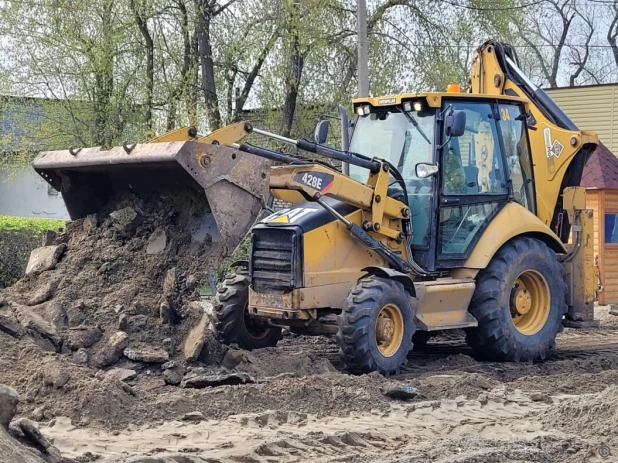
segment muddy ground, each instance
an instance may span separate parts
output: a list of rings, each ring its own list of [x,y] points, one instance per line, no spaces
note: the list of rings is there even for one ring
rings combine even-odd
[[[130,394],[115,382],[84,366],[78,366],[61,354],[41,351],[34,342],[26,349],[22,342],[0,333],[0,383],[12,385],[23,397],[17,414],[38,420],[40,429],[69,462],[301,462],[305,461],[354,462],[549,462],[618,461],[618,317],[609,314],[606,306],[596,310],[602,324],[597,330],[566,330],[559,336],[557,348],[547,361],[537,364],[490,363],[475,359],[461,337],[436,338],[424,351],[411,353],[405,373],[387,379],[377,375],[351,376],[342,371],[332,339],[324,338],[285,337],[279,347],[251,353],[236,368],[250,370],[257,383],[201,389],[179,388],[165,384],[156,368],[141,370],[136,379],[129,381]],[[399,383],[412,384],[419,395],[406,401],[386,397],[383,392]],[[45,386],[45,371],[59,368],[69,372],[70,380],[63,388]]]
[[[164,463],[411,462],[573,462],[618,461],[618,318],[605,307],[596,308],[601,327],[582,330],[567,329],[559,335],[556,350],[541,364],[494,363],[477,360],[459,332],[433,338],[425,350],[412,352],[401,374],[387,378],[377,374],[354,376],[344,372],[333,338],[285,335],[277,348],[246,352],[219,345],[210,333],[211,300],[199,295],[210,283],[223,256],[229,254],[208,233],[194,234],[207,209],[193,191],[181,196],[116,196],[97,215],[73,222],[43,250],[26,277],[0,293],[0,383],[14,388],[21,397],[9,431],[27,445],[38,446],[38,454],[19,446],[0,425],[0,463],[34,462],[67,463]],[[408,398],[392,398],[393,392],[407,392]],[[0,419],[7,404],[0,402]],[[0,400],[10,397],[0,389]]]

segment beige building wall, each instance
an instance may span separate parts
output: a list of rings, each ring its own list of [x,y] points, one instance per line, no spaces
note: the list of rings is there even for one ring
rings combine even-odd
[[[545,90],[549,95],[576,125],[582,130],[593,130],[597,132],[601,141],[614,153],[618,153],[618,84],[598,85],[549,89]]]

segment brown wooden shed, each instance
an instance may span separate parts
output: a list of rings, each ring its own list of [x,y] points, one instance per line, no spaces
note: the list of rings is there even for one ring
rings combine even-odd
[[[618,159],[604,144],[599,144],[587,163],[584,170],[581,185],[586,188],[587,198],[587,207],[594,210],[594,254],[597,259],[602,285],[606,288],[604,292],[599,293],[599,304],[618,304]]]

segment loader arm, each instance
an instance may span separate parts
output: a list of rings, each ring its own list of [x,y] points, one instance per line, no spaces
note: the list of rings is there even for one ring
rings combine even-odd
[[[470,94],[515,96],[528,98],[530,102],[526,108],[529,113],[527,122],[534,168],[534,176],[537,205],[536,215],[560,237],[563,242],[568,242],[570,234],[570,225],[565,220],[563,194],[565,188],[579,186],[586,161],[599,142],[596,132],[580,130],[544,91],[531,82],[516,64],[516,58],[511,47],[501,43],[489,41],[479,47],[473,60],[473,71],[470,77]]]
[[[180,141],[195,141],[206,144],[228,146],[239,141],[251,132],[251,126],[246,122],[242,121],[237,123],[231,124],[214,131],[207,135],[199,135],[195,127],[185,127],[173,130],[159,136],[148,141],[147,143],[156,143]]]

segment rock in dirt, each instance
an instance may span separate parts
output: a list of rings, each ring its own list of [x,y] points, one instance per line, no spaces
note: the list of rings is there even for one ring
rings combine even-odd
[[[27,307],[11,302],[10,307],[21,325],[25,330],[36,333],[53,344],[53,346],[57,349],[61,346],[62,340],[58,334],[54,325],[45,320],[31,309]]]
[[[193,374],[185,378],[182,382],[182,387],[187,388],[198,388],[214,387],[226,385],[237,385],[251,383],[255,382],[254,378],[243,372],[223,372],[219,373]]]
[[[62,457],[58,449],[51,444],[43,435],[38,428],[35,422],[32,421],[25,418],[22,418],[12,423],[10,429],[12,433],[22,439],[24,443],[40,451],[49,461],[56,462],[61,462]]]
[[[35,421],[39,422],[44,420],[45,419],[51,419],[54,415],[48,410],[46,405],[42,405],[42,406],[36,408],[32,413],[32,417]]]
[[[186,413],[186,414],[182,416],[181,420],[184,421],[189,421],[194,422],[205,421],[206,419],[204,415],[201,412],[197,411],[193,411],[195,412]]]
[[[210,331],[209,329],[210,317],[205,313],[203,313],[199,322],[188,334],[184,344],[184,356],[187,361],[195,361],[200,357]]]
[[[147,326],[148,322],[148,315],[134,315],[132,316],[128,316],[123,321],[122,316],[119,319],[119,325],[121,329],[125,329],[130,332],[138,331],[143,329]]]
[[[120,231],[132,232],[140,225],[142,221],[142,217],[131,207],[127,207],[115,211],[109,214],[115,228]]]
[[[73,356],[73,360],[77,363],[83,365],[87,365],[88,363],[89,358],[88,351],[84,348],[80,348],[75,352]]]
[[[13,337],[17,338],[21,338],[25,333],[24,328],[15,320],[4,315],[0,315],[0,331],[1,331]]]
[[[222,367],[229,369],[234,369],[240,365],[244,363],[251,363],[250,355],[248,351],[233,349],[229,349],[225,354],[221,364]]]
[[[45,246],[32,251],[25,271],[25,275],[41,273],[41,272],[54,269],[65,252],[67,248],[67,243],[63,243],[56,246]]]
[[[418,394],[417,389],[413,386],[408,384],[402,383],[385,386],[382,390],[383,395],[391,398],[405,400],[409,400],[415,398]]]
[[[147,346],[143,347],[128,347],[124,349],[124,355],[131,360],[144,362],[147,363],[164,363],[169,360],[169,356],[168,352],[161,348],[158,348]]]
[[[106,372],[106,376],[111,377],[117,378],[121,381],[129,381],[134,379],[137,377],[137,373],[135,370],[122,368],[114,368]]]
[[[81,327],[70,328],[67,344],[68,347],[73,350],[78,350],[84,348],[88,348],[92,346],[102,338],[103,334],[100,328],[85,326]]]
[[[167,236],[164,230],[159,228],[153,232],[149,238],[148,243],[146,250],[146,254],[158,254],[164,251],[166,247],[167,243]]]
[[[550,396],[546,394],[539,392],[533,392],[528,394],[528,395],[530,399],[531,400],[535,402],[542,402],[550,404],[553,402]]]
[[[56,301],[51,301],[31,308],[38,313],[40,313],[43,318],[53,324],[57,328],[63,328],[68,326],[68,315],[64,306],[65,305],[61,303]]]
[[[62,278],[55,278],[40,287],[28,301],[28,305],[32,306],[40,304],[50,299],[58,288],[62,281]]]
[[[17,406],[20,400],[19,394],[12,388],[6,385],[0,384],[0,427],[6,429],[7,429],[15,414],[17,409]]]
[[[44,373],[44,378],[43,380],[45,385],[52,386],[57,389],[64,387],[68,382],[70,378],[68,373],[55,367],[49,367]]]
[[[117,331],[106,340],[96,356],[93,357],[93,363],[99,367],[103,367],[111,365],[117,362],[120,358],[129,341],[129,335],[123,331]]]
[[[171,297],[176,290],[177,284],[177,275],[176,268],[172,268],[167,271],[163,283],[163,295],[166,297]]]
[[[0,428],[0,455],[2,459],[1,461],[9,463],[45,463],[44,460],[22,445],[1,427]]]
[[[159,311],[159,317],[161,322],[165,324],[169,324],[171,321],[171,310],[170,306],[167,302],[163,302],[160,304]]]
[[[98,220],[96,214],[92,214],[83,219],[82,228],[85,233],[88,234],[97,228],[98,224]]]
[[[610,307],[609,314],[613,315],[618,316],[618,305],[613,305],[613,303]]]
[[[166,363],[162,365],[163,373],[163,378],[166,384],[171,385],[179,385],[182,381],[186,370],[184,365],[176,361],[172,361]]]

